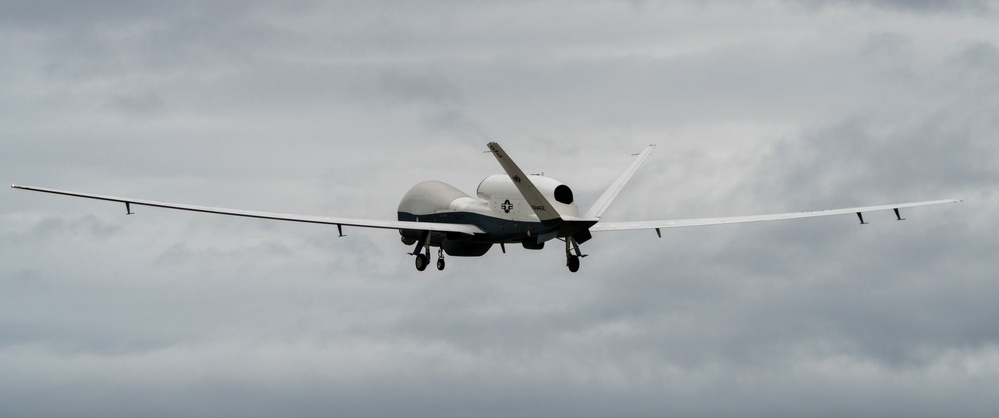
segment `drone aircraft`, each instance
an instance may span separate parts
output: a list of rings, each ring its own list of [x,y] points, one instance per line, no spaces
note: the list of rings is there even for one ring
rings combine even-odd
[[[602,216],[625,185],[655,148],[653,144],[642,151],[585,213],[581,215],[571,189],[560,181],[543,175],[526,174],[496,142],[486,144],[506,173],[488,176],[478,186],[475,198],[445,183],[437,181],[424,181],[411,188],[399,203],[397,221],[283,214],[199,206],[74,192],[17,185],[10,186],[17,189],[124,203],[127,214],[132,214],[132,206],[136,205],[275,220],[334,225],[343,237],[343,226],[390,229],[398,229],[403,244],[414,247],[410,255],[415,257],[416,270],[423,271],[429,265],[432,247],[437,247],[437,270],[443,270],[445,266],[444,255],[468,257],[482,256],[497,244],[506,252],[506,244],[519,244],[530,250],[542,250],[547,242],[556,239],[564,242],[566,265],[571,272],[578,271],[583,254],[579,245],[591,240],[593,232],[632,230],[654,230],[661,237],[661,229],[666,228],[728,224],[837,215],[855,213],[861,224],[865,224],[863,212],[893,210],[897,220],[903,220],[898,209],[903,208],[961,202],[955,199],[916,202],[816,211],[716,218],[617,222],[600,222]]]

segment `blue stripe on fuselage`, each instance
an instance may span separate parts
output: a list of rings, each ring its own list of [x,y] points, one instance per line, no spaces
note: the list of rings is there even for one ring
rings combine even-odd
[[[419,215],[403,212],[398,212],[398,220],[414,222],[443,223],[470,224],[478,227],[487,233],[468,237],[470,242],[483,243],[518,242],[529,236],[534,237],[559,230],[560,221],[541,223],[543,222],[529,222],[497,218],[479,213],[465,212],[448,212],[433,214]],[[404,236],[419,239],[420,231],[410,230],[401,231]],[[440,235],[435,235],[437,241]]]

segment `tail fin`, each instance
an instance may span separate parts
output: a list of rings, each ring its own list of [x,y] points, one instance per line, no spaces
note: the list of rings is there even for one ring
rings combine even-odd
[[[515,185],[541,221],[558,220],[562,220],[561,216],[554,207],[544,196],[531,181],[529,177],[509,157],[498,144],[494,142],[486,144],[497,160],[512,180]]]
[[[636,156],[637,157],[628,167],[610,186],[598,199],[582,218],[586,219],[599,219],[626,184],[655,148],[655,145],[650,145]]]

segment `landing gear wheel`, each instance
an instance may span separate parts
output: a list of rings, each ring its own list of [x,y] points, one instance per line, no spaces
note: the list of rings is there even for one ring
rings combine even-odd
[[[417,254],[415,261],[415,266],[418,271],[424,271],[429,263],[429,259],[426,255],[422,254]]]
[[[441,271],[445,269],[444,252],[443,247],[439,247],[441,248],[438,248],[438,258],[437,263],[436,265],[438,270]]]
[[[567,266],[570,272],[578,272],[580,265],[580,261],[578,256],[574,255],[568,255],[567,258]]]

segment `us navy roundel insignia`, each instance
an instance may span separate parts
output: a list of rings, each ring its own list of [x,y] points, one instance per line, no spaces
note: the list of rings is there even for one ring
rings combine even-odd
[[[512,205],[509,199],[507,199],[502,203],[501,207],[504,211],[505,213],[509,213],[512,209]]]

